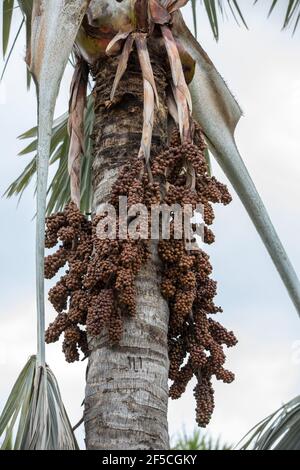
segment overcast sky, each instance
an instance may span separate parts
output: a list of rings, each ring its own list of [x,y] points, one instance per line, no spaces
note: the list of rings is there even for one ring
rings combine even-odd
[[[216,384],[216,407],[209,429],[210,433],[230,443],[236,443],[254,424],[288,400],[300,393],[300,342],[299,319],[280,279],[236,194],[231,190],[235,201],[228,207],[217,207],[214,228],[216,243],[208,249],[214,268],[213,276],[218,282],[218,302],[225,311],[218,319],[230,329],[234,329],[240,344],[228,352],[228,367],[236,373],[236,380],[232,385]],[[241,153],[264,201],[297,272],[300,273],[299,235],[300,231],[300,140],[299,125],[300,91],[299,31],[292,39],[290,31],[281,33],[280,9],[271,19],[266,20],[268,1],[258,2],[264,6],[252,7],[253,0],[241,2],[250,29],[239,28],[231,19],[222,23],[219,44],[213,40],[203,8],[198,11],[199,40],[230,87],[243,109],[244,115],[236,130],[236,139]],[[0,408],[2,408],[15,379],[29,356],[35,352],[34,227],[33,219],[34,203],[32,187],[24,195],[18,207],[16,199],[0,201],[1,221],[0,265],[1,269],[0,368]],[[23,36],[18,43],[3,83],[0,87],[0,124],[1,149],[0,190],[1,194],[24,167],[29,157],[16,157],[23,144],[15,138],[36,123],[34,91],[28,93],[25,86],[24,41]],[[84,395],[85,363],[67,365],[57,343],[47,347],[47,360],[56,375],[71,421],[75,424],[82,415],[81,405]],[[194,428],[194,401],[191,386],[180,401],[170,402],[169,411],[170,435],[174,436],[184,425],[188,432]],[[61,95],[57,107],[57,115],[66,110],[70,73],[67,73],[61,89]],[[215,163],[213,171],[221,181],[229,183]],[[47,321],[55,317],[52,308],[47,304]],[[186,20],[191,24],[190,10],[185,7]],[[82,442],[82,429],[77,432]]]

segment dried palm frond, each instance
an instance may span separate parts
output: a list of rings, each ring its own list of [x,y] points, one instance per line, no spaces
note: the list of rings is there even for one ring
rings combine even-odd
[[[80,207],[80,195],[81,167],[80,156],[85,153],[84,146],[84,113],[86,105],[86,100],[88,77],[89,72],[87,64],[77,56],[77,60],[71,85],[69,108],[69,113],[68,130],[70,138],[70,142],[68,158],[68,169],[70,177],[70,185],[71,199],[79,209]]]
[[[129,35],[132,31],[132,30],[128,31],[119,31],[113,38],[109,43],[106,49],[106,53],[108,56],[114,54],[114,48],[117,44],[118,43],[123,41],[126,40]]]
[[[156,87],[147,45],[146,35],[142,33],[135,33],[135,41],[137,48],[138,55],[143,77],[144,91],[144,104],[143,127],[141,145],[139,154],[139,158],[144,158],[147,166],[149,168],[150,153],[154,119],[154,98],[155,96],[157,106],[159,106],[159,99]]]
[[[110,96],[110,100],[113,101],[116,91],[120,81],[124,74],[127,68],[129,57],[132,50],[134,39],[132,35],[129,35],[126,40],[120,56],[116,73]]]
[[[176,43],[170,29],[166,26],[162,26],[161,28],[170,64],[172,75],[172,86],[173,92],[177,106],[179,127],[182,142],[183,141],[191,141],[190,119],[192,110],[192,102],[190,93],[184,75],[182,65]]]

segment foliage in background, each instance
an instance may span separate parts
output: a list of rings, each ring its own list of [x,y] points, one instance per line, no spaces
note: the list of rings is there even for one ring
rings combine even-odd
[[[214,439],[206,433],[204,434],[200,429],[195,429],[191,435],[188,435],[184,429],[181,435],[177,436],[175,443],[172,450],[231,450],[230,446],[221,442],[220,438]]]
[[[68,165],[69,137],[67,127],[68,117],[67,112],[54,121],[52,133],[50,165],[56,165],[56,170],[52,179],[49,185],[48,192],[49,197],[48,201],[47,210],[48,214],[61,210],[70,199],[70,191]],[[82,177],[81,186],[81,210],[84,212],[90,212],[91,202],[91,178],[92,150],[93,142],[90,137],[92,133],[94,120],[93,101],[92,94],[87,99],[87,105],[85,117],[85,152],[81,161],[81,173]],[[36,172],[37,129],[37,126],[20,135],[19,139],[24,140],[31,139],[31,141],[19,154],[19,156],[26,156],[34,152],[34,156],[24,169],[17,179],[13,181],[5,192],[5,196],[9,197],[16,196],[21,197],[25,189],[27,188]]]

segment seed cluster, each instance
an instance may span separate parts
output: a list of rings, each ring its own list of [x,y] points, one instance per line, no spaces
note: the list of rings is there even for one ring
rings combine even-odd
[[[54,322],[49,325],[45,335],[46,343],[57,342],[64,331],[63,351],[68,362],[73,362],[79,359],[79,348],[86,357],[88,350],[86,332],[78,326],[85,325],[87,313],[88,299],[83,287],[83,279],[85,275],[93,247],[91,242],[92,232],[91,222],[87,220],[85,216],[80,213],[75,204],[71,202],[66,207],[63,213],[54,214],[46,219],[46,248],[52,248],[59,243],[57,251],[45,258],[45,277],[49,279],[55,276],[59,270],[67,263],[68,267],[64,275],[49,292],[49,299],[58,314]]]
[[[208,255],[197,245],[200,234],[204,243],[210,244],[214,242],[214,235],[209,227],[215,218],[212,203],[228,204],[232,199],[226,187],[209,174],[204,154],[205,144],[200,131],[196,126],[194,143],[181,143],[177,130],[173,132],[169,147],[153,156],[148,168],[141,159],[133,157],[123,167],[112,189],[109,201],[119,214],[120,196],[126,196],[129,209],[124,220],[111,221],[108,213],[95,216],[92,222],[88,221],[71,202],[63,212],[47,218],[46,245],[49,249],[60,243],[56,252],[45,259],[45,276],[51,279],[67,262],[69,267],[66,273],[49,293],[49,299],[59,314],[46,333],[46,342],[55,342],[64,331],[63,350],[69,362],[79,360],[78,347],[87,355],[88,349],[86,333],[92,337],[99,335],[105,327],[111,344],[118,343],[122,336],[124,315],[134,316],[136,312],[135,277],[149,257],[149,241],[141,237],[141,227],[151,230],[149,219],[146,223],[142,213],[130,213],[130,207],[140,203],[150,209],[152,205],[163,203],[179,206],[185,214],[188,206],[193,211],[186,213],[188,221],[200,205],[203,222],[201,231],[196,224],[191,224],[191,232],[187,238],[183,218],[178,222],[174,210],[170,214],[170,238],[159,240],[158,251],[162,264],[161,293],[168,301],[170,312],[168,343],[170,364],[169,377],[173,382],[170,388],[170,398],[177,399],[183,394],[190,380],[195,376],[198,382],[194,390],[196,402],[196,420],[203,428],[209,423],[214,406],[213,376],[229,384],[235,376],[224,368],[225,358],[223,346],[231,347],[237,343],[235,336],[209,316],[223,311],[213,303],[216,292],[216,282],[211,279],[212,268]],[[112,238],[99,238],[99,229],[109,233],[113,226]],[[126,236],[132,224],[137,235],[134,239]],[[184,237],[177,238],[178,228],[184,233]],[[80,328],[82,324],[86,326],[86,332]]]
[[[169,377],[173,382],[170,391],[171,398],[176,399],[182,395],[194,375],[198,381],[193,393],[196,400],[196,422],[203,428],[209,423],[214,407],[214,392],[211,381],[213,376],[226,383],[234,381],[234,374],[224,369],[225,357],[223,346],[232,347],[237,343],[235,336],[209,316],[223,311],[214,304],[217,285],[210,277],[212,270],[208,255],[201,249],[193,250],[184,238],[178,239],[174,237],[176,220],[173,219],[170,239],[159,241],[159,254],[163,264],[163,274],[161,288],[162,293],[168,301],[170,312],[170,317],[168,334],[170,366]],[[174,134],[170,147],[157,158],[153,166],[153,175],[159,175],[168,190],[164,200],[169,204],[178,204],[182,207],[189,203],[195,210],[197,204],[202,206],[202,218],[204,222],[202,233],[204,243],[211,244],[214,240],[214,235],[208,227],[213,223],[214,215],[211,203],[221,203],[225,205],[232,201],[227,188],[209,175],[204,153],[205,145],[198,129],[197,134],[197,145],[186,143],[181,145]],[[192,232],[188,242],[197,243],[196,232]]]
[[[64,331],[63,351],[68,362],[79,360],[78,347],[83,351],[85,357],[88,353],[87,334],[93,337],[99,335],[106,327],[111,345],[118,343],[121,339],[123,331],[123,323],[122,319],[123,315],[135,316],[136,309],[135,277],[149,256],[148,241],[141,239],[121,239],[118,235],[121,229],[119,225],[124,223],[127,229],[127,220],[117,222],[117,239],[107,239],[99,238],[98,231],[101,223],[105,226],[109,223],[109,219],[103,215],[94,217],[92,222],[88,221],[71,201],[63,212],[48,217],[46,223],[46,248],[52,248],[59,242],[58,250],[45,258],[45,277],[49,279],[55,276],[59,269],[67,263],[69,268],[56,284],[49,292],[49,299],[58,314],[57,318],[48,327],[45,337],[48,344],[57,341]],[[128,195],[128,199],[139,202],[143,200],[139,195],[139,185],[129,185],[132,172],[125,177],[125,168],[112,191],[111,201],[118,208],[118,195]],[[82,330],[78,325],[86,325],[86,331]]]
[[[112,344],[118,343],[123,335],[122,316],[134,316],[136,312],[136,302],[135,279],[140,269],[149,257],[148,242],[139,237],[135,239],[127,238],[128,219],[127,214],[117,220],[110,221],[109,214],[105,213],[94,217],[92,235],[93,251],[84,281],[84,288],[93,294],[91,305],[88,311],[87,324],[87,332],[93,336],[98,335],[104,327],[107,327],[109,339]],[[136,160],[135,165],[126,164],[113,186],[109,202],[119,214],[119,196],[126,196],[128,200],[128,208],[143,201],[143,188],[137,177],[142,168],[141,162]],[[99,236],[99,230],[109,233],[109,226],[115,227],[110,239]],[[125,236],[121,235],[125,229]]]

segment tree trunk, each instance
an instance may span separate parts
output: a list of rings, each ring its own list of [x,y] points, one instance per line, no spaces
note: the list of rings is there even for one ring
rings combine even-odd
[[[131,450],[136,449],[168,449],[169,443],[167,421],[168,387],[168,372],[169,366],[167,344],[168,316],[168,307],[160,292],[160,265],[155,244],[152,242],[152,257],[136,278],[137,308],[136,318],[124,318],[124,330],[122,342],[113,348],[109,345],[107,331],[96,338],[89,339],[91,351],[88,364],[84,415],[87,449]],[[111,187],[127,158],[138,153],[141,137],[143,117],[143,82],[135,50],[129,59],[128,69],[120,83],[114,104],[107,107],[117,63],[117,58],[100,61],[92,71],[95,79],[95,111],[96,115],[94,132],[95,146],[95,155],[93,167],[94,213],[109,196]],[[166,78],[166,61],[164,56],[154,51],[152,46],[153,69],[160,98],[160,108],[156,110],[153,138],[153,152],[167,143]]]

